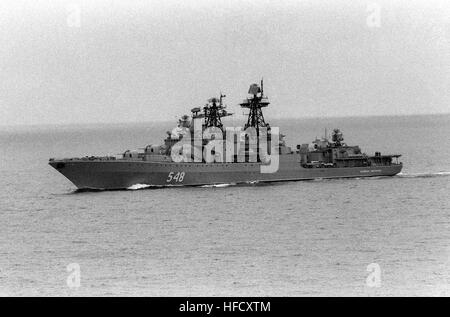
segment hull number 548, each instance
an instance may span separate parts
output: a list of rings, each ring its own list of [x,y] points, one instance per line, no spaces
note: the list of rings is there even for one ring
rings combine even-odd
[[[170,172],[166,181],[168,183],[173,181],[176,182],[183,182],[184,176],[185,176],[185,172]]]

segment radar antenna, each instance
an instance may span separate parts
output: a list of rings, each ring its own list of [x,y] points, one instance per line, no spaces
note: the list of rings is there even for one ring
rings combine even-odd
[[[344,140],[342,132],[341,133],[340,129],[335,129],[333,130],[332,139],[333,143],[334,141],[335,146],[339,146],[343,145],[343,142]]]

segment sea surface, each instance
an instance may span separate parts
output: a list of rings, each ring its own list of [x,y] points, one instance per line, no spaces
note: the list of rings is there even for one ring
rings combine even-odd
[[[134,295],[161,296],[311,296],[450,295],[450,115],[424,116],[271,120],[271,125],[280,127],[290,145],[305,143],[323,135],[324,129],[341,128],[347,143],[361,146],[363,152],[401,153],[404,170],[396,177],[323,180],[237,186],[169,188],[94,192],[78,192],[70,182],[47,164],[50,157],[61,157],[114,154],[160,142],[174,125],[170,123],[153,123],[98,125],[0,127],[0,295],[63,296],[130,296]]]

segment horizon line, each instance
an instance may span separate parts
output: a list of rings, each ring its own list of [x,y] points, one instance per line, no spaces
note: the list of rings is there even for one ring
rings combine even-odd
[[[155,119],[157,120],[129,121],[121,121],[103,122],[99,121],[85,122],[54,123],[34,123],[12,124],[0,124],[0,128],[21,128],[32,127],[36,128],[43,127],[76,126],[91,125],[117,125],[140,124],[150,123],[154,122],[159,123],[172,122],[176,122],[176,120],[168,119],[161,120]],[[292,120],[315,119],[331,119],[354,118],[367,118],[374,117],[372,118],[383,117],[410,117],[429,116],[446,115],[450,115],[450,112],[435,112],[437,113],[401,114],[391,114],[369,115],[364,115],[322,116],[314,116],[292,117],[275,117],[270,120]]]

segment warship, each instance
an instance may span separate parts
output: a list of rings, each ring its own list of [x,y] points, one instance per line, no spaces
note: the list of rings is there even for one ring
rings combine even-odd
[[[330,141],[327,135],[310,143],[298,144],[294,150],[288,146],[278,128],[272,127],[265,121],[262,109],[269,105],[269,101],[263,90],[263,80],[261,84],[251,84],[247,98],[239,105],[248,111],[247,121],[243,128],[235,128],[223,127],[222,118],[232,115],[223,103],[224,94],[217,98],[211,98],[205,106],[192,108],[190,116],[183,115],[174,129],[167,132],[167,136],[162,144],[149,145],[141,150],[132,151],[128,150],[116,156],[92,156],[77,158],[50,159],[49,164],[67,178],[79,189],[106,190],[125,189],[140,186],[191,186],[292,181],[338,178],[353,178],[383,176],[394,176],[402,170],[402,163],[397,159],[402,155],[396,154],[382,155],[379,151],[370,156],[362,152],[359,146],[350,146],[345,143],[342,132],[338,129],[333,129]]]

